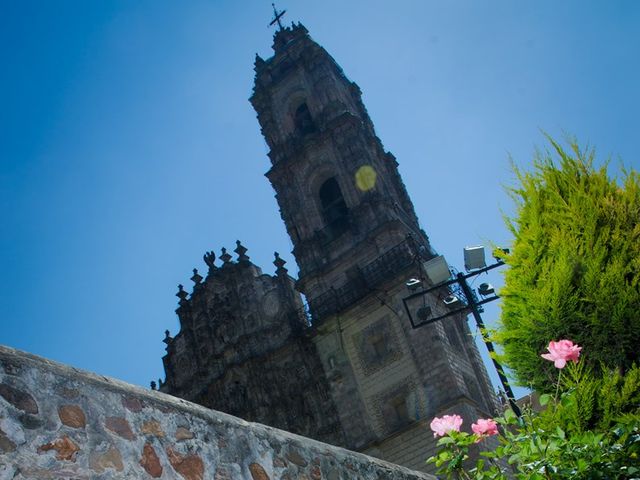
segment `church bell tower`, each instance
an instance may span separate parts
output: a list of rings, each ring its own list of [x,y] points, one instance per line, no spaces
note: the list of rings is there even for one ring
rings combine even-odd
[[[360,88],[348,78],[327,51],[311,39],[306,28],[299,23],[279,29],[274,36],[274,55],[266,61],[256,55],[254,91],[251,100],[270,152],[271,168],[266,174],[273,186],[283,221],[294,246],[293,253],[300,269],[296,287],[307,298],[307,319],[346,437],[346,446],[416,469],[424,469],[424,459],[435,444],[427,423],[434,416],[453,410],[471,419],[491,414],[496,407],[495,397],[464,315],[414,330],[402,308],[402,298],[407,295],[406,281],[413,276],[423,277],[422,264],[436,255],[420,225],[398,170],[396,158],[384,149],[363,103]],[[427,298],[433,312],[447,311],[440,298],[448,291]],[[421,446],[410,453],[406,450],[407,443]]]
[[[395,157],[384,150],[362,101],[360,88],[347,78],[332,57],[310,38],[305,27],[299,24],[277,31],[274,41],[275,56],[266,62],[257,56],[255,61],[256,81],[251,101],[257,112],[263,135],[270,149],[271,168],[266,175],[274,187],[283,220],[294,246],[293,252],[300,268],[299,289],[309,298],[317,297],[331,286],[341,282],[345,274],[355,276],[358,266],[411,236],[426,252],[430,251],[427,237],[420,229],[413,207],[398,172]]]

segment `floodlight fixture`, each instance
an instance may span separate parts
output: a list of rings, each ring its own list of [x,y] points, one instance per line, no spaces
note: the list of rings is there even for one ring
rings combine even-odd
[[[445,282],[450,279],[451,275],[449,268],[444,256],[440,255],[433,258],[423,263],[423,267],[427,276],[431,282],[435,285]]]
[[[475,278],[505,264],[504,256],[509,254],[509,250],[505,248],[497,248],[492,252],[496,262],[488,266],[486,265],[484,248],[480,246],[473,246],[464,248],[464,255],[465,267],[468,273],[456,272],[453,279],[449,266],[443,256],[437,256],[425,262],[422,266],[431,285],[425,287],[424,283],[414,278],[409,279],[406,283],[407,288],[415,291],[402,300],[413,329],[443,320],[449,316],[464,314],[468,312],[472,314],[481,333],[499,377],[510,405],[516,415],[520,417],[521,413],[503,367],[495,357],[495,349],[486,332],[486,327],[481,316],[482,305],[498,299],[495,289],[490,283],[481,283],[476,291],[483,298],[478,298],[467,281],[470,278]],[[434,312],[432,306],[426,305],[426,295],[432,295],[438,291],[442,292],[447,296],[441,300],[448,307],[445,312]],[[410,306],[421,300],[422,305],[416,309]],[[414,324],[414,315],[421,321]],[[444,288],[450,289],[444,293]],[[457,284],[457,288],[452,285]]]
[[[421,287],[422,285],[422,281],[418,279],[414,278],[410,278],[405,284],[410,291],[414,291]]]
[[[485,255],[484,246],[471,246],[464,248],[464,259],[465,269],[468,271],[484,268],[486,267]]]
[[[478,293],[482,296],[487,296],[495,293],[495,290],[493,286],[489,283],[481,283],[478,289]]]
[[[455,295],[449,295],[443,299],[443,303],[448,306],[458,303],[461,300]]]

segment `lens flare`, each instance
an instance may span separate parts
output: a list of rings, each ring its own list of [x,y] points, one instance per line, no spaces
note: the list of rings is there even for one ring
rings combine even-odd
[[[356,185],[358,189],[364,192],[374,189],[377,177],[377,174],[373,168],[369,165],[364,165],[358,169],[355,175],[355,179]]]

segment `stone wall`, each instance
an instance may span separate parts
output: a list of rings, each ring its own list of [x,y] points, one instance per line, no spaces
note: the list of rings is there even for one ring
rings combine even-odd
[[[5,347],[0,346],[0,480],[49,479],[136,479],[153,478],[187,480],[248,480],[297,479],[315,480],[378,479],[415,480],[433,477],[362,455],[262,425],[248,422],[162,393],[132,386],[119,381],[88,373]]]

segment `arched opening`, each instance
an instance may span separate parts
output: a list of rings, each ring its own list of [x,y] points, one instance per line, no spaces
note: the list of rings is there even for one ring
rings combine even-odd
[[[299,134],[304,135],[314,132],[316,128],[310,112],[306,103],[301,103],[297,108],[294,114],[294,122],[296,130]]]
[[[319,194],[322,212],[321,212],[329,233],[334,237],[344,232],[348,226],[348,210],[341,191],[334,176],[324,182],[320,188]]]

